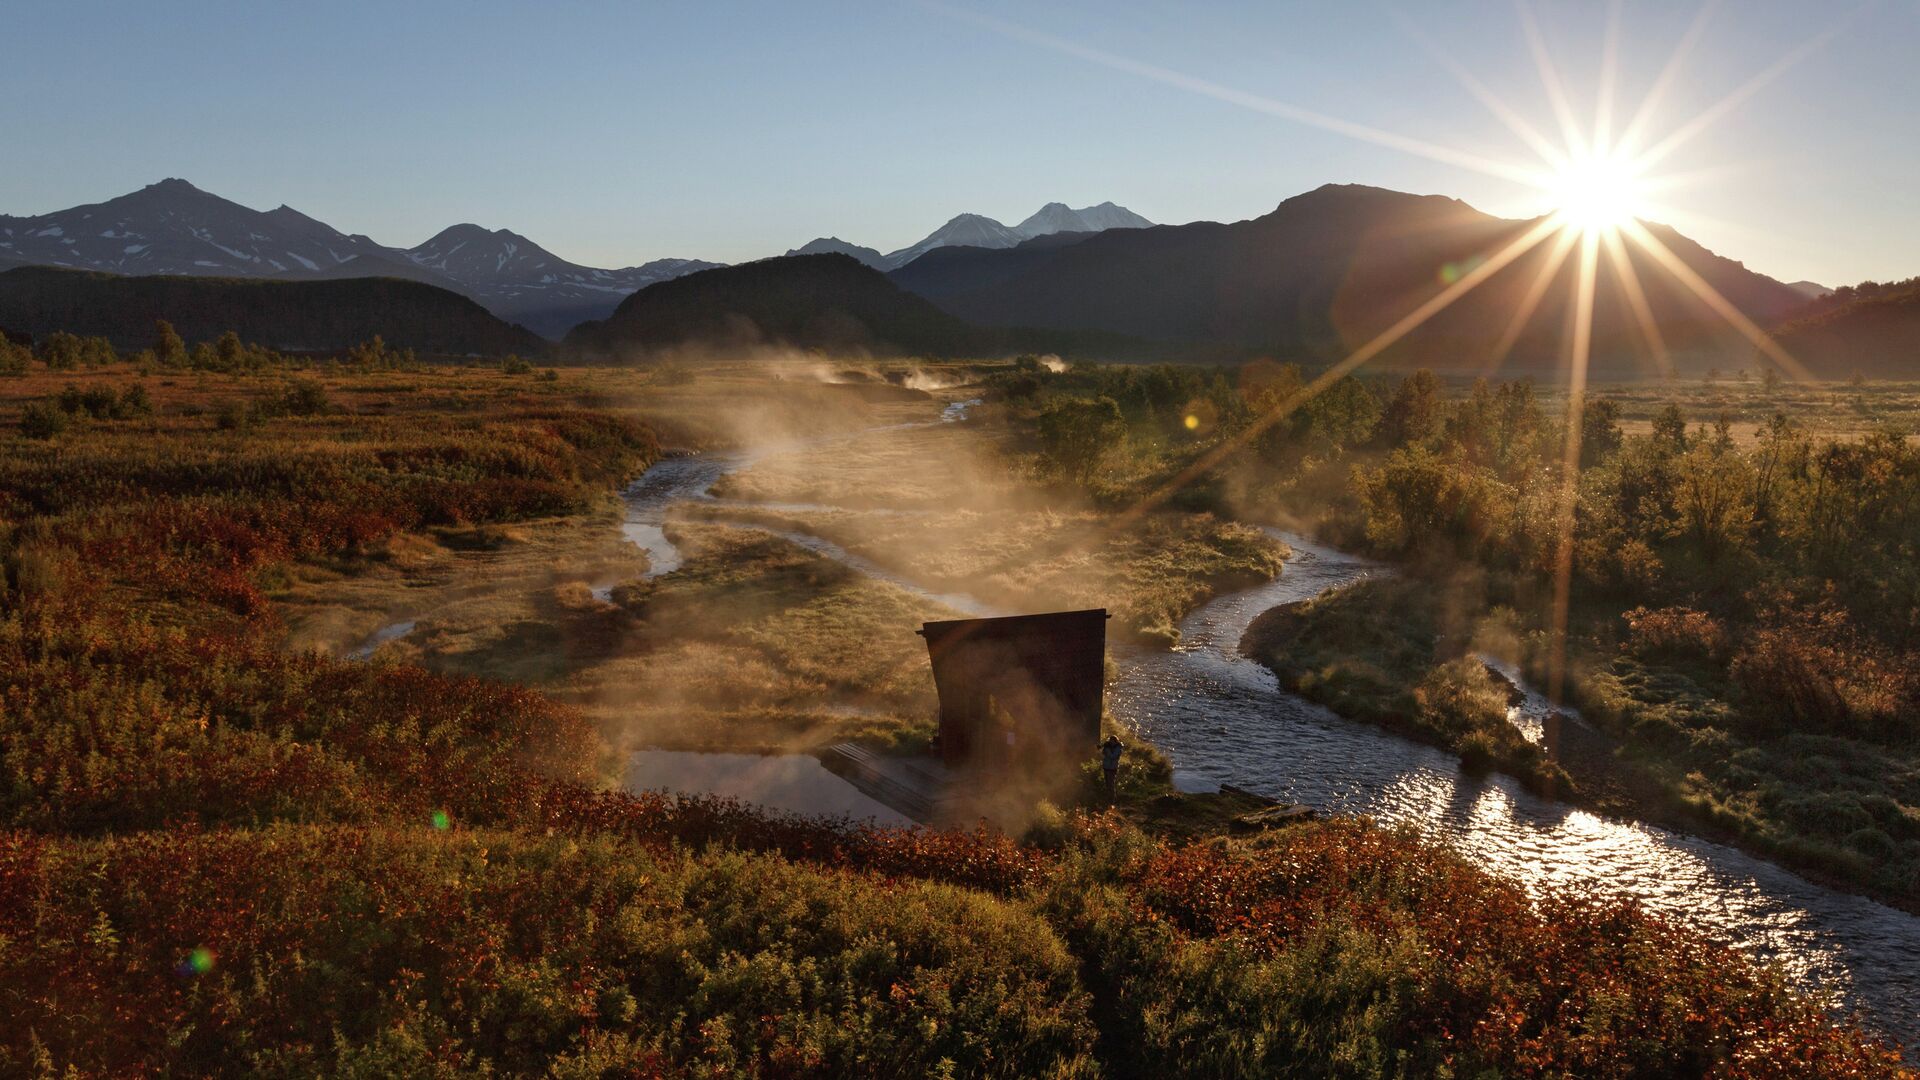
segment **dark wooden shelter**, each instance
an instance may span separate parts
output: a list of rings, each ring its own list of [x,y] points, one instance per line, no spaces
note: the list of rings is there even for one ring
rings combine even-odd
[[[1076,760],[1091,756],[1098,741],[1103,709],[1106,610],[1089,610],[925,623],[919,633],[926,639],[940,702],[938,751],[945,766],[1053,770],[1061,758]]]

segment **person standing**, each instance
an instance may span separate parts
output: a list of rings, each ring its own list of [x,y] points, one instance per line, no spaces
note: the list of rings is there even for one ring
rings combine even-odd
[[[1106,793],[1110,805],[1116,800],[1117,775],[1124,748],[1120,740],[1111,733],[1101,745],[1102,765]]]

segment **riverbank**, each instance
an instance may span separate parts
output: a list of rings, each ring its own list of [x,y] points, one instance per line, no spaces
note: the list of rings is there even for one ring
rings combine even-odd
[[[1242,641],[1242,651],[1274,672],[1282,685],[1353,720],[1376,724],[1460,755],[1466,768],[1476,767],[1474,758],[1519,778],[1540,794],[1625,820],[1647,822],[1727,844],[1782,865],[1818,884],[1859,894],[1910,913],[1920,914],[1920,896],[1877,883],[1875,866],[1855,857],[1834,858],[1830,845],[1764,831],[1687,793],[1689,769],[1659,768],[1649,752],[1604,731],[1572,732],[1574,743],[1552,772],[1543,771],[1541,749],[1522,737],[1505,718],[1505,692],[1483,670],[1475,654],[1476,634],[1486,637],[1481,613],[1440,582],[1396,575],[1372,577],[1331,593],[1274,608],[1253,622]],[[1600,707],[1589,676],[1573,681],[1573,705],[1587,705],[1589,715],[1618,730],[1620,715]],[[1597,667],[1588,656],[1574,659],[1574,670],[1589,673]],[[1512,649],[1519,640],[1508,634],[1502,645]],[[1822,822],[1822,835],[1830,835],[1831,824]]]

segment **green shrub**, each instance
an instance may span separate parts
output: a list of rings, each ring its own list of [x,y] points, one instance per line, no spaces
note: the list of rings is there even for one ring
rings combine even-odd
[[[29,438],[45,440],[53,438],[66,430],[69,423],[68,413],[56,404],[44,402],[30,402],[22,408],[20,425],[22,434]]]
[[[316,380],[302,378],[294,380],[281,399],[282,407],[287,415],[298,416],[315,416],[329,412],[330,402],[324,386]]]
[[[501,371],[507,375],[526,375],[532,373],[534,369],[530,362],[516,354],[510,354],[501,361]]]
[[[253,423],[254,417],[247,404],[242,401],[230,399],[220,402],[215,409],[215,425],[219,430],[228,431],[244,430]]]

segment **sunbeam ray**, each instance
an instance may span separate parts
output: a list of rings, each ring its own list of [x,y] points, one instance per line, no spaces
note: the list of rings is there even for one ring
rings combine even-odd
[[[1806,368],[1682,260],[1638,221],[1629,221],[1622,224],[1622,229],[1663,267],[1724,320],[1745,336],[1766,355],[1780,365],[1790,377],[1803,384],[1810,384],[1815,380]]]
[[[1622,11],[1622,0],[1612,0],[1609,4],[1597,92],[1592,140],[1593,152],[1597,158],[1610,156],[1615,98],[1617,89]]]
[[[1338,380],[1375,357],[1447,307],[1562,228],[1559,222],[1547,217],[1452,284],[1428,300],[1237,433],[1208,449],[1179,473],[1115,518],[1108,532],[1131,527],[1141,515],[1164,503],[1169,497],[1221,463]]]
[[[1539,186],[1547,173],[1535,167],[1490,158],[1338,118],[1075,42],[1007,21],[932,0],[914,0],[921,7],[953,19],[966,22],[1017,41],[1041,47],[1227,103],[1312,126],[1427,159],[1527,185]]]
[[[1634,157],[1636,168],[1643,171],[1650,169],[1699,135],[1783,74],[1823,47],[1849,25],[1860,9],[1856,9],[1819,34],[1812,37],[1790,51],[1780,59],[1670,133],[1646,151]]]
[[[1560,270],[1580,234],[1578,230],[1562,227],[1559,231],[1546,262],[1528,287],[1503,333],[1481,368],[1482,376],[1490,374],[1502,364],[1516,344]]]
[[[1647,347],[1657,369],[1664,376],[1669,376],[1674,372],[1666,344],[1642,287],[1639,276],[1632,263],[1618,230],[1612,230],[1602,234],[1609,262],[1632,311],[1643,341]]]
[[[1705,0],[1698,12],[1646,94],[1615,145],[1616,152],[1629,157],[1633,155],[1646,126],[1652,121],[1679,74],[1682,64],[1702,36],[1719,5],[1719,0]]]
[[[1579,149],[1587,145],[1587,141],[1581,130],[1566,92],[1550,56],[1542,33],[1528,0],[1515,0],[1525,37],[1551,108],[1561,129],[1562,137],[1569,149],[1579,156]]]
[[[1461,85],[1511,132],[1554,169],[1564,168],[1570,164],[1567,152],[1542,133],[1415,25],[1404,12],[1396,10],[1395,14],[1403,30],[1419,44],[1428,55],[1443,66]]]
[[[1548,699],[1557,706],[1564,700],[1566,665],[1566,638],[1570,604],[1584,398],[1591,350],[1599,236],[1590,230],[1582,237],[1574,321],[1569,352],[1569,379],[1565,444],[1558,515],[1558,548],[1555,555],[1554,588],[1548,664]]]

